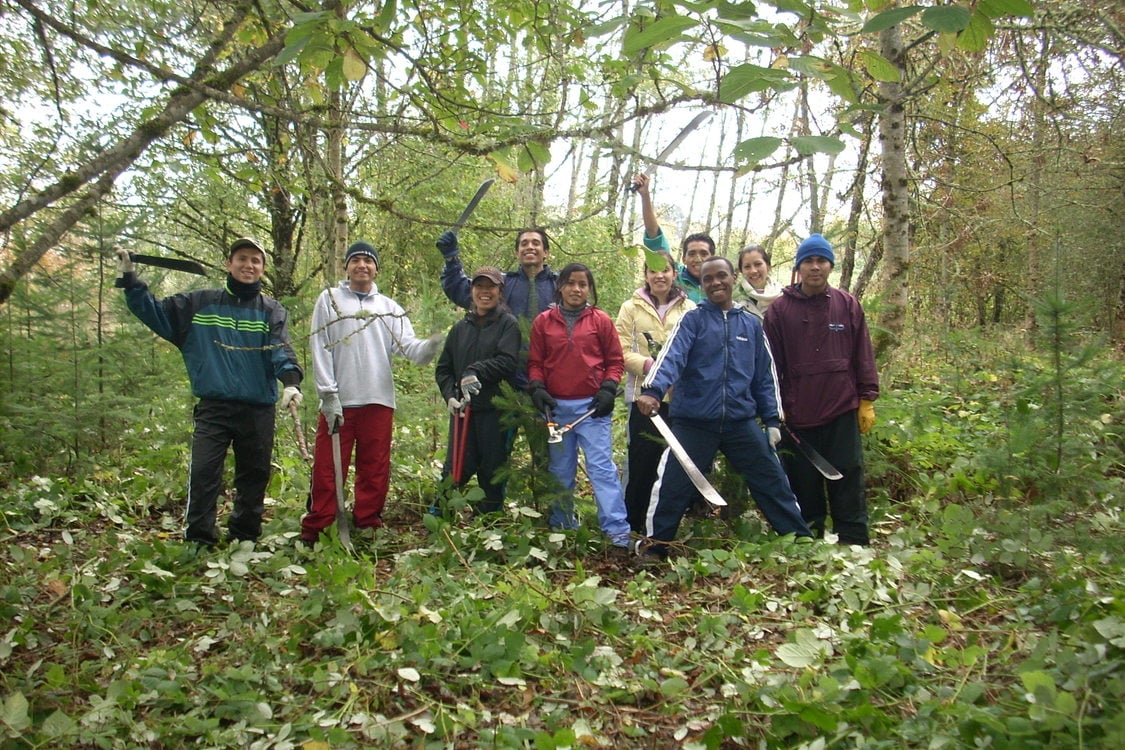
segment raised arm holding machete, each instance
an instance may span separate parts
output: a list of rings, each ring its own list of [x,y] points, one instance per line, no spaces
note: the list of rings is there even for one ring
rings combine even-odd
[[[550,246],[545,230],[538,228],[519,229],[515,243],[515,256],[519,270],[504,272],[503,300],[515,316],[529,321],[552,304],[554,299],[557,276],[547,265]],[[466,309],[472,309],[471,281],[462,262],[458,234],[495,180],[489,179],[482,183],[452,228],[442,233],[435,243],[446,263],[440,278],[443,290],[451,302]]]

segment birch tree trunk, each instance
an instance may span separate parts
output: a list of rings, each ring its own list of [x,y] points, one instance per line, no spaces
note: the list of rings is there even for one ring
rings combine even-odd
[[[845,236],[843,257],[840,263],[838,282],[840,288],[847,290],[851,289],[859,236],[859,229],[864,212],[866,180],[872,136],[871,117],[865,114],[857,124],[857,128],[863,128],[864,136],[860,143],[860,149],[853,181],[850,187],[850,203]]]
[[[906,121],[903,89],[900,82],[884,82],[879,84],[879,96],[883,107],[879,119],[878,130],[882,154],[883,229],[882,233],[883,265],[881,278],[884,291],[885,310],[881,316],[879,329],[874,337],[876,355],[880,356],[898,344],[904,331],[908,305],[908,273],[910,262],[910,188],[906,157]],[[880,32],[880,54],[894,64],[905,79],[905,53],[898,25]]]

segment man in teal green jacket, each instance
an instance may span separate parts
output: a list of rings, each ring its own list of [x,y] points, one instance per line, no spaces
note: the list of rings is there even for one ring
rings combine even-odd
[[[266,256],[259,243],[244,237],[231,244],[227,265],[228,274],[224,288],[192,291],[157,300],[138,277],[128,250],[118,250],[118,287],[124,289],[128,307],[148,328],[180,349],[196,397],[184,539],[208,547],[218,544],[217,505],[227,449],[233,445],[235,461],[234,506],[228,522],[228,540],[255,540],[260,536],[265,492],[270,476],[275,424],[274,405],[278,398],[277,379],[284,383],[281,408],[302,402],[299,387],[303,374],[290,343],[285,307],[260,291]]]

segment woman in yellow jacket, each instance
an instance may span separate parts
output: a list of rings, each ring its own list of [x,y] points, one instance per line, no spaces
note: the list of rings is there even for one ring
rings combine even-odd
[[[644,270],[645,283],[621,307],[616,320],[616,327],[624,355],[626,375],[625,402],[629,406],[625,501],[629,524],[633,531],[643,533],[650,494],[665,446],[648,417],[640,413],[633,402],[640,393],[641,381],[652,365],[659,349],[682,316],[696,305],[676,283],[676,265],[669,251],[658,253],[666,262],[660,270],[654,270],[647,261]],[[661,404],[660,415],[667,417],[668,400]]]

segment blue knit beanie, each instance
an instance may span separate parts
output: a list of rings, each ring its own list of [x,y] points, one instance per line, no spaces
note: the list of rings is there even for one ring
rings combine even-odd
[[[810,257],[817,256],[823,257],[828,260],[834,268],[835,259],[832,247],[828,241],[819,233],[815,233],[811,235],[799,245],[795,261],[795,267],[799,267],[802,262]]]
[[[348,263],[353,257],[361,255],[368,256],[374,260],[377,269],[379,266],[379,261],[376,249],[371,244],[361,241],[357,241],[350,246],[347,250],[344,259],[344,265],[346,269]]]

